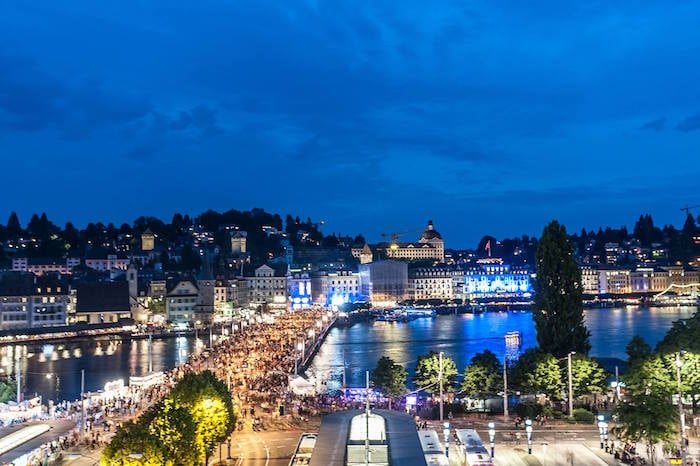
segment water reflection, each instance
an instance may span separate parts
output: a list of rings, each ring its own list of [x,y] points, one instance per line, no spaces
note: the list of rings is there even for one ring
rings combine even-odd
[[[536,334],[531,312],[494,313],[439,316],[433,319],[419,319],[406,323],[382,322],[361,323],[345,328],[333,328],[306,374],[319,382],[326,381],[330,390],[340,389],[342,383],[343,361],[345,361],[347,384],[352,387],[364,384],[364,371],[373,369],[381,356],[387,355],[407,368],[411,378],[418,357],[431,351],[443,351],[453,358],[461,371],[476,352],[490,349],[502,360],[505,352],[504,335],[510,331],[520,331],[523,339],[523,350],[536,345]],[[661,339],[674,320],[691,317],[696,307],[664,308],[643,308],[631,307],[586,311],[586,322],[591,334],[591,355],[601,357],[625,358],[624,348],[633,336],[640,335],[653,346]]]
[[[46,399],[78,399],[80,391],[80,372],[85,369],[85,383],[87,391],[95,391],[103,389],[106,382],[121,378],[126,380],[133,375],[141,376],[148,374],[149,350],[149,340],[106,339],[78,341],[73,340],[58,344],[31,344],[7,346],[0,347],[0,376],[15,377],[17,370],[17,359],[21,359],[22,382],[24,397],[40,395]],[[153,340],[151,354],[153,371],[167,370],[186,361],[191,347],[191,339],[181,337],[158,340]]]

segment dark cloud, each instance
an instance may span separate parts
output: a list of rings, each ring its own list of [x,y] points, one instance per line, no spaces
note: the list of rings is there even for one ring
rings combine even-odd
[[[665,129],[666,119],[662,117],[657,119],[651,120],[643,124],[640,129],[652,131],[657,132],[661,132]]]
[[[696,114],[688,117],[681,121],[676,127],[678,131],[685,132],[689,132],[693,131],[700,130],[700,114]]]
[[[535,5],[509,0],[503,5],[485,1],[446,0],[429,4],[413,0],[375,2],[279,0],[212,1],[190,6],[159,0],[140,4],[136,10],[99,5],[86,0],[58,4],[50,0],[34,0],[29,7],[11,0],[0,15],[0,50],[13,51],[0,55],[0,136],[3,151],[31,158],[56,176],[68,174],[58,161],[73,157],[92,160],[95,171],[138,164],[137,175],[128,175],[123,205],[138,205],[139,191],[146,184],[156,192],[173,179],[193,193],[208,192],[212,199],[230,199],[229,171],[213,170],[217,183],[183,169],[195,156],[202,165],[235,167],[241,172],[261,175],[237,177],[236,190],[257,196],[249,202],[279,211],[340,212],[335,221],[343,230],[369,231],[376,222],[397,223],[410,216],[455,218],[450,236],[482,235],[482,222],[493,221],[518,230],[521,220],[532,224],[560,212],[596,216],[602,204],[621,216],[635,186],[654,182],[645,166],[671,152],[677,161],[669,170],[692,165],[695,156],[693,136],[682,134],[700,128],[700,115],[688,118],[675,127],[660,117],[647,122],[648,115],[692,115],[700,106],[700,98],[690,92],[700,79],[696,48],[700,8],[691,2],[637,4],[629,0],[572,6],[551,0]],[[636,178],[621,183],[616,193],[593,183],[614,157],[616,167]],[[173,193],[172,204],[209,208],[206,197]],[[313,179],[317,196],[287,188],[290,179]],[[632,122],[645,122],[639,129],[656,132],[653,143],[625,132]],[[16,201],[29,206],[45,202],[39,190]],[[533,219],[503,215],[515,203]],[[480,218],[484,221],[464,226],[462,218]],[[257,190],[262,174],[271,189]],[[558,179],[578,188],[558,188]],[[244,193],[234,207],[246,208]],[[650,202],[640,193],[633,202]]]
[[[128,92],[109,90],[103,85],[96,82],[82,83],[68,83],[55,78],[45,72],[30,60],[0,54],[0,126],[10,130],[31,132],[45,130],[55,130],[69,139],[82,139],[88,137],[94,130],[116,124],[126,124],[145,116],[152,109],[148,99],[142,96],[135,96]]]

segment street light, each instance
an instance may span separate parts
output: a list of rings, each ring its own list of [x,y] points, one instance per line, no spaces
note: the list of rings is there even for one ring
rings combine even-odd
[[[525,421],[526,427],[527,438],[528,446],[528,454],[532,454],[532,420],[528,419]]]
[[[443,433],[445,444],[445,454],[449,459],[449,443],[450,423],[448,422],[444,422],[443,425]]]
[[[686,463],[686,448],[685,425],[685,419],[683,409],[681,378],[680,370],[683,365],[683,361],[681,357],[684,351],[676,352],[676,370],[678,390],[678,404],[680,423],[680,451],[682,463],[684,466]]]
[[[489,422],[488,425],[488,430],[490,442],[491,452],[491,458],[494,458],[495,448],[495,422]]]
[[[607,438],[607,433],[608,425],[606,421],[605,423],[605,419],[604,415],[597,415],[599,431],[600,439],[600,448],[603,449],[605,448],[604,443],[605,445],[605,441]]]

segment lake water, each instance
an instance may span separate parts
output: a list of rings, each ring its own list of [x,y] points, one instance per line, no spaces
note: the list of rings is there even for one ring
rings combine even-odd
[[[431,351],[442,351],[456,361],[458,370],[462,371],[475,353],[488,349],[502,359],[505,353],[505,333],[520,330],[523,342],[522,351],[537,344],[534,323],[530,312],[493,312],[480,314],[449,315],[419,319],[406,323],[382,322],[367,322],[332,329],[308,371],[308,375],[316,376],[318,380],[327,380],[329,390],[339,389],[342,383],[343,358],[346,365],[346,375],[348,386],[364,386],[365,370],[372,370],[380,357],[387,355],[408,369],[410,379],[418,357]],[[634,335],[641,335],[653,348],[664,335],[674,321],[692,316],[698,308],[692,307],[641,308],[636,305],[623,308],[586,310],[586,324],[591,333],[591,355],[598,357],[626,359],[625,347]]]
[[[347,369],[346,374],[350,387],[364,384],[364,371],[373,369],[381,356],[386,355],[406,366],[411,374],[418,356],[433,351],[441,351],[453,358],[461,371],[475,353],[488,348],[502,358],[505,350],[504,339],[505,332],[519,330],[523,337],[523,350],[536,345],[536,336],[531,313],[526,312],[449,315],[428,319],[418,319],[408,323],[364,322],[348,327],[333,327],[306,373],[328,381],[328,389],[340,389],[344,355]],[[80,371],[85,370],[85,391],[101,390],[107,381],[123,378],[127,382],[129,375],[145,375],[148,370],[148,340],[112,340],[69,341],[63,344],[0,346],[0,375],[15,374],[15,355],[21,354],[23,392],[26,396],[41,395],[46,399],[78,399],[80,391]],[[592,356],[625,359],[624,348],[634,335],[640,335],[654,347],[675,320],[692,316],[697,307],[669,308],[651,308],[627,307],[586,311],[586,323],[591,332]],[[172,338],[153,341],[153,371],[167,370],[185,361],[193,345],[193,338]]]

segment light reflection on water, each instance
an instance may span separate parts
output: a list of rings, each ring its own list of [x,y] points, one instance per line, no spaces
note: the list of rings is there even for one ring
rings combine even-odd
[[[148,340],[124,340],[110,339],[75,341],[67,341],[63,343],[4,346],[0,347],[0,375],[5,376],[9,374],[14,377],[17,368],[16,363],[17,355],[21,357],[22,381],[23,391],[25,398],[39,394],[45,399],[60,400],[73,400],[79,398],[80,390],[80,370],[85,369],[85,391],[95,391],[103,389],[106,382],[121,378],[127,382],[130,375],[146,375],[148,371]],[[154,371],[168,370],[178,364],[185,362],[192,348],[192,338],[181,337],[160,340],[154,339],[152,345],[152,363]]]
[[[342,384],[343,358],[346,366],[346,375],[348,386],[361,386],[364,382],[364,372],[374,368],[378,359],[385,355],[408,368],[410,380],[418,357],[431,351],[441,351],[453,358],[461,372],[475,353],[487,349],[492,350],[501,360],[505,352],[504,335],[510,331],[520,330],[523,338],[523,350],[536,345],[536,335],[531,312],[494,312],[482,314],[449,315],[419,319],[407,323],[393,322],[362,322],[349,327],[332,329],[308,370],[306,375],[319,382],[326,381],[328,390],[339,390]],[[654,347],[675,320],[692,316],[696,307],[662,308],[644,308],[629,306],[624,308],[586,310],[586,324],[591,332],[592,356],[625,359],[624,348],[633,336],[640,335]]]
[[[536,345],[536,337],[530,312],[497,313],[438,316],[434,319],[420,319],[407,323],[374,322],[357,324],[347,328],[333,328],[307,372],[309,376],[319,375],[318,380],[328,380],[328,389],[340,389],[342,377],[343,352],[346,360],[348,385],[358,386],[364,383],[364,371],[373,369],[380,356],[387,355],[406,366],[411,376],[418,356],[431,351],[443,351],[455,360],[460,372],[476,352],[488,348],[502,358],[504,353],[504,336],[507,331],[519,330],[523,334],[523,349]],[[148,368],[148,340],[104,340],[68,341],[63,343],[8,346],[0,347],[0,376],[14,375],[16,355],[21,354],[24,392],[26,396],[41,395],[46,399],[77,399],[80,392],[80,369],[86,370],[86,390],[91,391],[102,389],[107,381],[122,378],[126,381],[130,375],[146,375]],[[639,334],[653,346],[660,340],[673,321],[691,316],[697,308],[625,308],[587,310],[586,315],[587,324],[591,332],[592,356],[625,358],[624,348],[633,336]],[[193,337],[153,340],[153,371],[167,370],[185,361],[193,346]]]

